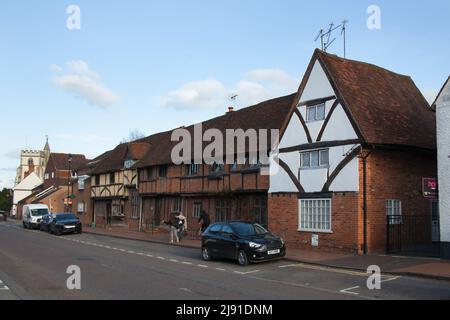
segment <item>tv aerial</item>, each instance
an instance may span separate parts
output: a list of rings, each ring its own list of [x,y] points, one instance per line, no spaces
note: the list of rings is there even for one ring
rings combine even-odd
[[[333,38],[333,33],[340,28],[341,28],[341,36],[343,36],[344,42],[344,57],[346,57],[346,34],[347,26],[349,21],[348,20],[344,20],[341,24],[336,26],[334,22],[330,23],[327,30],[325,31],[324,29],[320,29],[319,33],[315,39],[315,43],[316,42],[320,39],[321,43],[321,50],[327,52],[331,45],[335,42],[336,38]]]

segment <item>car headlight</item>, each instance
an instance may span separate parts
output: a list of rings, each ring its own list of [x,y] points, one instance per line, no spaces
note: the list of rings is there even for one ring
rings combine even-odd
[[[285,245],[285,241],[282,237],[280,240],[281,240],[281,244],[284,246]]]
[[[252,242],[249,243],[250,248],[258,249],[262,247],[264,246],[261,244],[256,243]]]

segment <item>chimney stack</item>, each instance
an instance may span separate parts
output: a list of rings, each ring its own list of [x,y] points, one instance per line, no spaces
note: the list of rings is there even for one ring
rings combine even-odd
[[[228,113],[231,113],[235,111],[234,109],[235,108],[231,106],[229,107],[228,108]]]

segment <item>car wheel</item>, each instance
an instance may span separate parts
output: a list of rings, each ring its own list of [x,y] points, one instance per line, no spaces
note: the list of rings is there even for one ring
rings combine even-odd
[[[56,236],[61,236],[62,233],[60,233],[62,232],[56,229],[54,233],[55,233]]]
[[[248,256],[247,255],[245,251],[241,250],[238,255],[238,263],[242,266],[248,266],[249,264]]]
[[[204,261],[211,261],[212,259],[210,252],[210,250],[206,247],[205,246],[202,250],[202,256]]]

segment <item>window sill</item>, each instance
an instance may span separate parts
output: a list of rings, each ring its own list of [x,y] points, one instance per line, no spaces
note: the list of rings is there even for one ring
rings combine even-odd
[[[328,169],[326,170],[330,169],[330,166],[322,166],[318,167],[304,168],[300,168],[300,171],[311,171],[315,170]]]
[[[328,234],[334,234],[334,232],[330,230],[320,230],[304,229],[299,229],[297,230],[298,232],[311,233]]]

